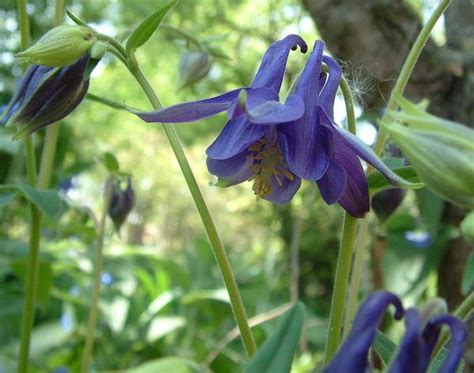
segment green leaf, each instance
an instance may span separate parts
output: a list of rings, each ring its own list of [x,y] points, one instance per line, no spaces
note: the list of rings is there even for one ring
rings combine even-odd
[[[127,370],[126,373],[167,373],[171,372],[176,373],[197,373],[202,371],[197,364],[191,361],[182,358],[176,357],[167,357],[159,359],[146,362],[136,367]]]
[[[304,317],[304,308],[303,304],[299,302],[292,307],[283,315],[279,325],[269,338],[257,352],[257,353],[249,362],[244,371],[246,373],[286,373],[290,372],[293,359],[300,338]]]
[[[387,366],[392,358],[392,357],[397,349],[397,345],[388,337],[384,334],[377,330],[374,341],[372,346],[382,360],[385,365]]]
[[[474,251],[472,251],[467,262],[463,276],[461,287],[461,291],[463,295],[466,295],[473,289],[474,285]]]
[[[446,348],[442,348],[432,359],[427,371],[429,373],[439,373],[442,365],[448,354],[448,350]],[[456,370],[457,373],[461,373],[464,372],[465,362],[461,359],[460,364],[459,362],[458,367]]]
[[[105,152],[102,157],[102,161],[107,170],[112,174],[114,174],[118,173],[120,168],[119,163],[117,159],[113,154],[109,152]]]
[[[372,173],[368,176],[369,190],[371,194],[387,189],[393,188],[394,186],[390,184],[388,180],[378,171]],[[412,183],[411,189],[418,189],[424,186],[420,181],[413,166],[407,166],[405,167],[399,167],[391,170],[396,174],[407,181]]]
[[[128,39],[126,46],[126,51],[130,52],[138,48],[144,44],[151,36],[158,27],[164,17],[171,8],[175,5],[177,1],[172,1],[161,7],[156,11],[149,16],[142,22],[138,26],[132,33]]]
[[[27,185],[20,184],[16,186],[19,191],[23,193],[24,197],[37,206],[43,213],[52,217],[56,219],[60,217],[62,213],[66,210],[67,206],[66,204],[60,197],[57,190],[38,190]]]
[[[60,217],[67,207],[66,203],[62,200],[58,194],[57,190],[38,190],[25,184],[21,184],[17,185],[0,185],[0,196],[7,194],[10,197],[5,197],[5,201],[9,202],[13,198],[11,193],[16,193],[20,192],[27,200],[37,206],[43,213],[56,219]],[[0,207],[2,207],[2,197],[0,197]]]
[[[0,189],[0,208],[2,208],[6,206],[9,202],[17,196],[18,192],[19,191],[14,190],[2,189]]]

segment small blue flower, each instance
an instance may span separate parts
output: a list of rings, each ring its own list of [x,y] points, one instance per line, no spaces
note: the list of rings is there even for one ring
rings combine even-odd
[[[402,306],[400,299],[394,294],[382,291],[374,292],[361,306],[354,321],[352,329],[344,342],[328,365],[324,368],[323,373],[337,373],[341,372],[364,373],[370,370],[368,359],[369,350],[374,339],[379,321],[389,305],[393,304],[396,308],[395,319],[399,320],[404,316],[405,324],[405,334],[395,355],[388,369],[389,373],[425,373],[429,365],[432,353],[438,341],[442,325],[449,325],[451,332],[451,341],[448,354],[439,371],[441,373],[448,373],[455,372],[462,356],[467,336],[467,328],[463,322],[450,315],[445,314],[433,316],[427,320],[423,320],[418,309],[411,308],[405,311]]]
[[[105,285],[108,285],[112,284],[113,280],[113,278],[111,274],[107,272],[102,272],[101,275],[101,283]]]
[[[49,67],[40,65],[30,65],[26,71],[17,89],[8,106],[1,117],[0,122],[6,122],[6,125],[16,124],[18,129],[13,139],[18,139],[59,120],[70,114],[79,104],[83,100],[89,85],[89,79],[86,73],[90,59],[90,55],[86,54],[73,64],[60,68]]]

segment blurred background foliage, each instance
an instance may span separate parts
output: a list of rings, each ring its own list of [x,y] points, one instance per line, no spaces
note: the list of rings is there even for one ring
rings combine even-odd
[[[62,121],[53,185],[71,205],[58,220],[46,219],[43,229],[38,307],[32,346],[32,372],[77,372],[84,341],[92,283],[93,260],[95,248],[95,215],[99,214],[106,171],[99,161],[105,151],[115,154],[123,171],[131,172],[138,203],[118,235],[109,223],[105,252],[105,265],[93,365],[95,370],[159,371],[157,366],[140,364],[159,361],[162,371],[201,371],[234,372],[245,357],[238,338],[232,331],[234,323],[227,298],[202,226],[185,183],[160,127],[144,123],[128,114],[86,99],[73,114]],[[227,249],[249,313],[259,325],[254,328],[258,344],[265,340],[286,304],[300,297],[307,309],[304,334],[294,368],[295,372],[309,372],[322,358],[342,214],[340,208],[323,204],[314,185],[306,184],[289,206],[275,206],[255,199],[249,182],[229,189],[216,188],[205,166],[205,150],[226,123],[224,114],[195,124],[176,126]],[[315,24],[299,0],[252,1],[248,0],[182,0],[165,19],[165,24],[138,53],[140,63],[165,105],[211,96],[249,83],[269,43],[289,33],[299,33],[311,44],[319,37]],[[419,193],[409,192],[400,208],[382,225],[372,214],[368,246],[373,254],[366,264],[363,281],[363,294],[385,286],[415,303],[437,294],[436,271],[447,239],[460,234],[457,229],[439,223],[443,202],[425,189]],[[0,211],[0,373],[13,371],[18,341],[29,219],[26,202],[18,199]],[[104,0],[66,0],[67,9],[105,33],[124,40],[135,25],[157,7],[160,1]],[[89,92],[139,109],[151,109],[145,95],[119,62],[107,54],[93,74]],[[0,107],[7,103],[22,72],[13,55],[20,49],[15,0],[0,1]],[[25,180],[24,152],[21,143],[11,142],[11,131],[0,126],[0,183],[13,183]],[[211,66],[206,78],[178,91],[180,58],[185,54],[198,49],[193,37],[199,41],[202,50],[209,54]],[[52,27],[54,1],[34,0],[28,2],[33,41]],[[298,53],[291,53],[283,90],[286,91],[307,57]],[[411,4],[421,15],[430,2],[412,0]],[[44,131],[34,136],[39,156]],[[373,128],[365,121],[369,143]],[[356,78],[360,67],[351,67]],[[338,114],[344,121],[343,106]]]

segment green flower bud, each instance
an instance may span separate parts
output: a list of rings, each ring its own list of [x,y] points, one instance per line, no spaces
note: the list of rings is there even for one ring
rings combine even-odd
[[[463,236],[467,238],[473,245],[474,243],[474,211],[471,211],[463,220],[460,225],[461,231]]]
[[[381,121],[381,125],[387,132],[395,144],[397,144],[415,168],[420,179],[432,190],[443,198],[461,207],[474,208],[474,130],[454,122],[436,117],[427,113],[419,107],[400,97],[398,101],[402,111],[390,113],[389,117],[394,121],[385,120]]]
[[[180,63],[179,70],[179,80],[178,89],[184,88],[188,86],[191,86],[196,83],[202,79],[208,74],[211,65],[208,53],[205,52],[195,51],[183,53]]]
[[[17,54],[16,57],[21,61],[38,65],[44,65],[52,67],[63,67],[74,63],[91,48],[96,41],[93,30],[85,26],[62,25],[54,28],[48,32],[36,43],[32,46],[24,51]]]

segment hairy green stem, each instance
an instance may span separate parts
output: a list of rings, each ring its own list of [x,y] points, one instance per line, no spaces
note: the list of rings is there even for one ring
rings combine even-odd
[[[39,175],[37,185],[39,189],[47,189],[49,186],[53,170],[54,162],[59,134],[60,127],[60,123],[57,122],[47,127],[42,152]],[[55,7],[54,25],[59,26],[64,22],[64,0],[56,0]]]
[[[362,268],[366,260],[368,252],[366,247],[368,235],[368,221],[366,217],[363,222],[359,224],[359,229],[355,244],[355,249],[349,288],[343,332],[343,338],[347,336],[351,329],[353,320],[357,309],[357,304],[362,274]]]
[[[391,93],[385,114],[396,109],[397,104],[396,103],[395,98],[402,95],[411,76],[416,63],[435,25],[439,19],[446,10],[452,1],[453,0],[441,0],[437,7],[427,22],[422,29],[411,49],[407,57],[393,89]],[[381,154],[385,143],[387,139],[387,136],[380,127],[379,134],[374,150],[377,155]]]
[[[88,372],[93,350],[94,337],[99,311],[98,306],[100,295],[101,279],[101,275],[103,268],[104,257],[103,252],[105,232],[107,216],[111,199],[113,187],[113,177],[109,176],[106,182],[105,188],[103,209],[97,233],[98,237],[94,270],[94,280],[92,298],[90,306],[88,325],[81,362],[81,373],[85,373]]]
[[[329,321],[329,326],[325,354],[325,363],[328,363],[336,351],[340,343],[344,319],[344,314],[349,277],[351,270],[351,265],[357,227],[357,219],[345,212],[344,221],[341,243],[336,266],[335,283],[333,291]],[[354,110],[354,103],[350,89],[346,79],[342,76],[340,82],[340,86],[345,102],[348,128],[351,133],[356,134],[356,120]]]
[[[29,252],[26,264],[27,268],[24,292],[24,299],[22,317],[17,370],[20,373],[25,373],[28,368],[28,362],[31,334],[35,316],[35,305],[39,268],[39,255],[41,224],[41,213],[35,205],[30,203],[31,226],[30,231],[29,248]],[[26,0],[18,0],[18,11],[21,39],[21,46],[24,51],[28,47],[30,40],[29,22],[28,17]],[[25,142],[27,157],[27,167],[28,181],[30,185],[35,186],[36,180],[36,162],[34,148],[31,137],[27,136]]]
[[[335,281],[331,304],[331,308],[329,320],[329,326],[324,359],[325,365],[329,362],[337,350],[340,343],[344,318],[344,314],[349,276],[351,269],[352,256],[357,227],[357,219],[345,212],[341,245],[338,256],[335,275]]]
[[[212,247],[214,254],[228,292],[234,315],[240,331],[242,340],[247,353],[250,357],[256,353],[256,344],[249,326],[246,313],[230,263],[211,216],[184,152],[177,134],[172,125],[162,124],[163,128],[178,162],[204,226]],[[154,108],[158,110],[162,106],[156,94],[146,78],[141,71],[133,55],[129,57],[130,64],[128,66],[130,71],[142,88]]]

